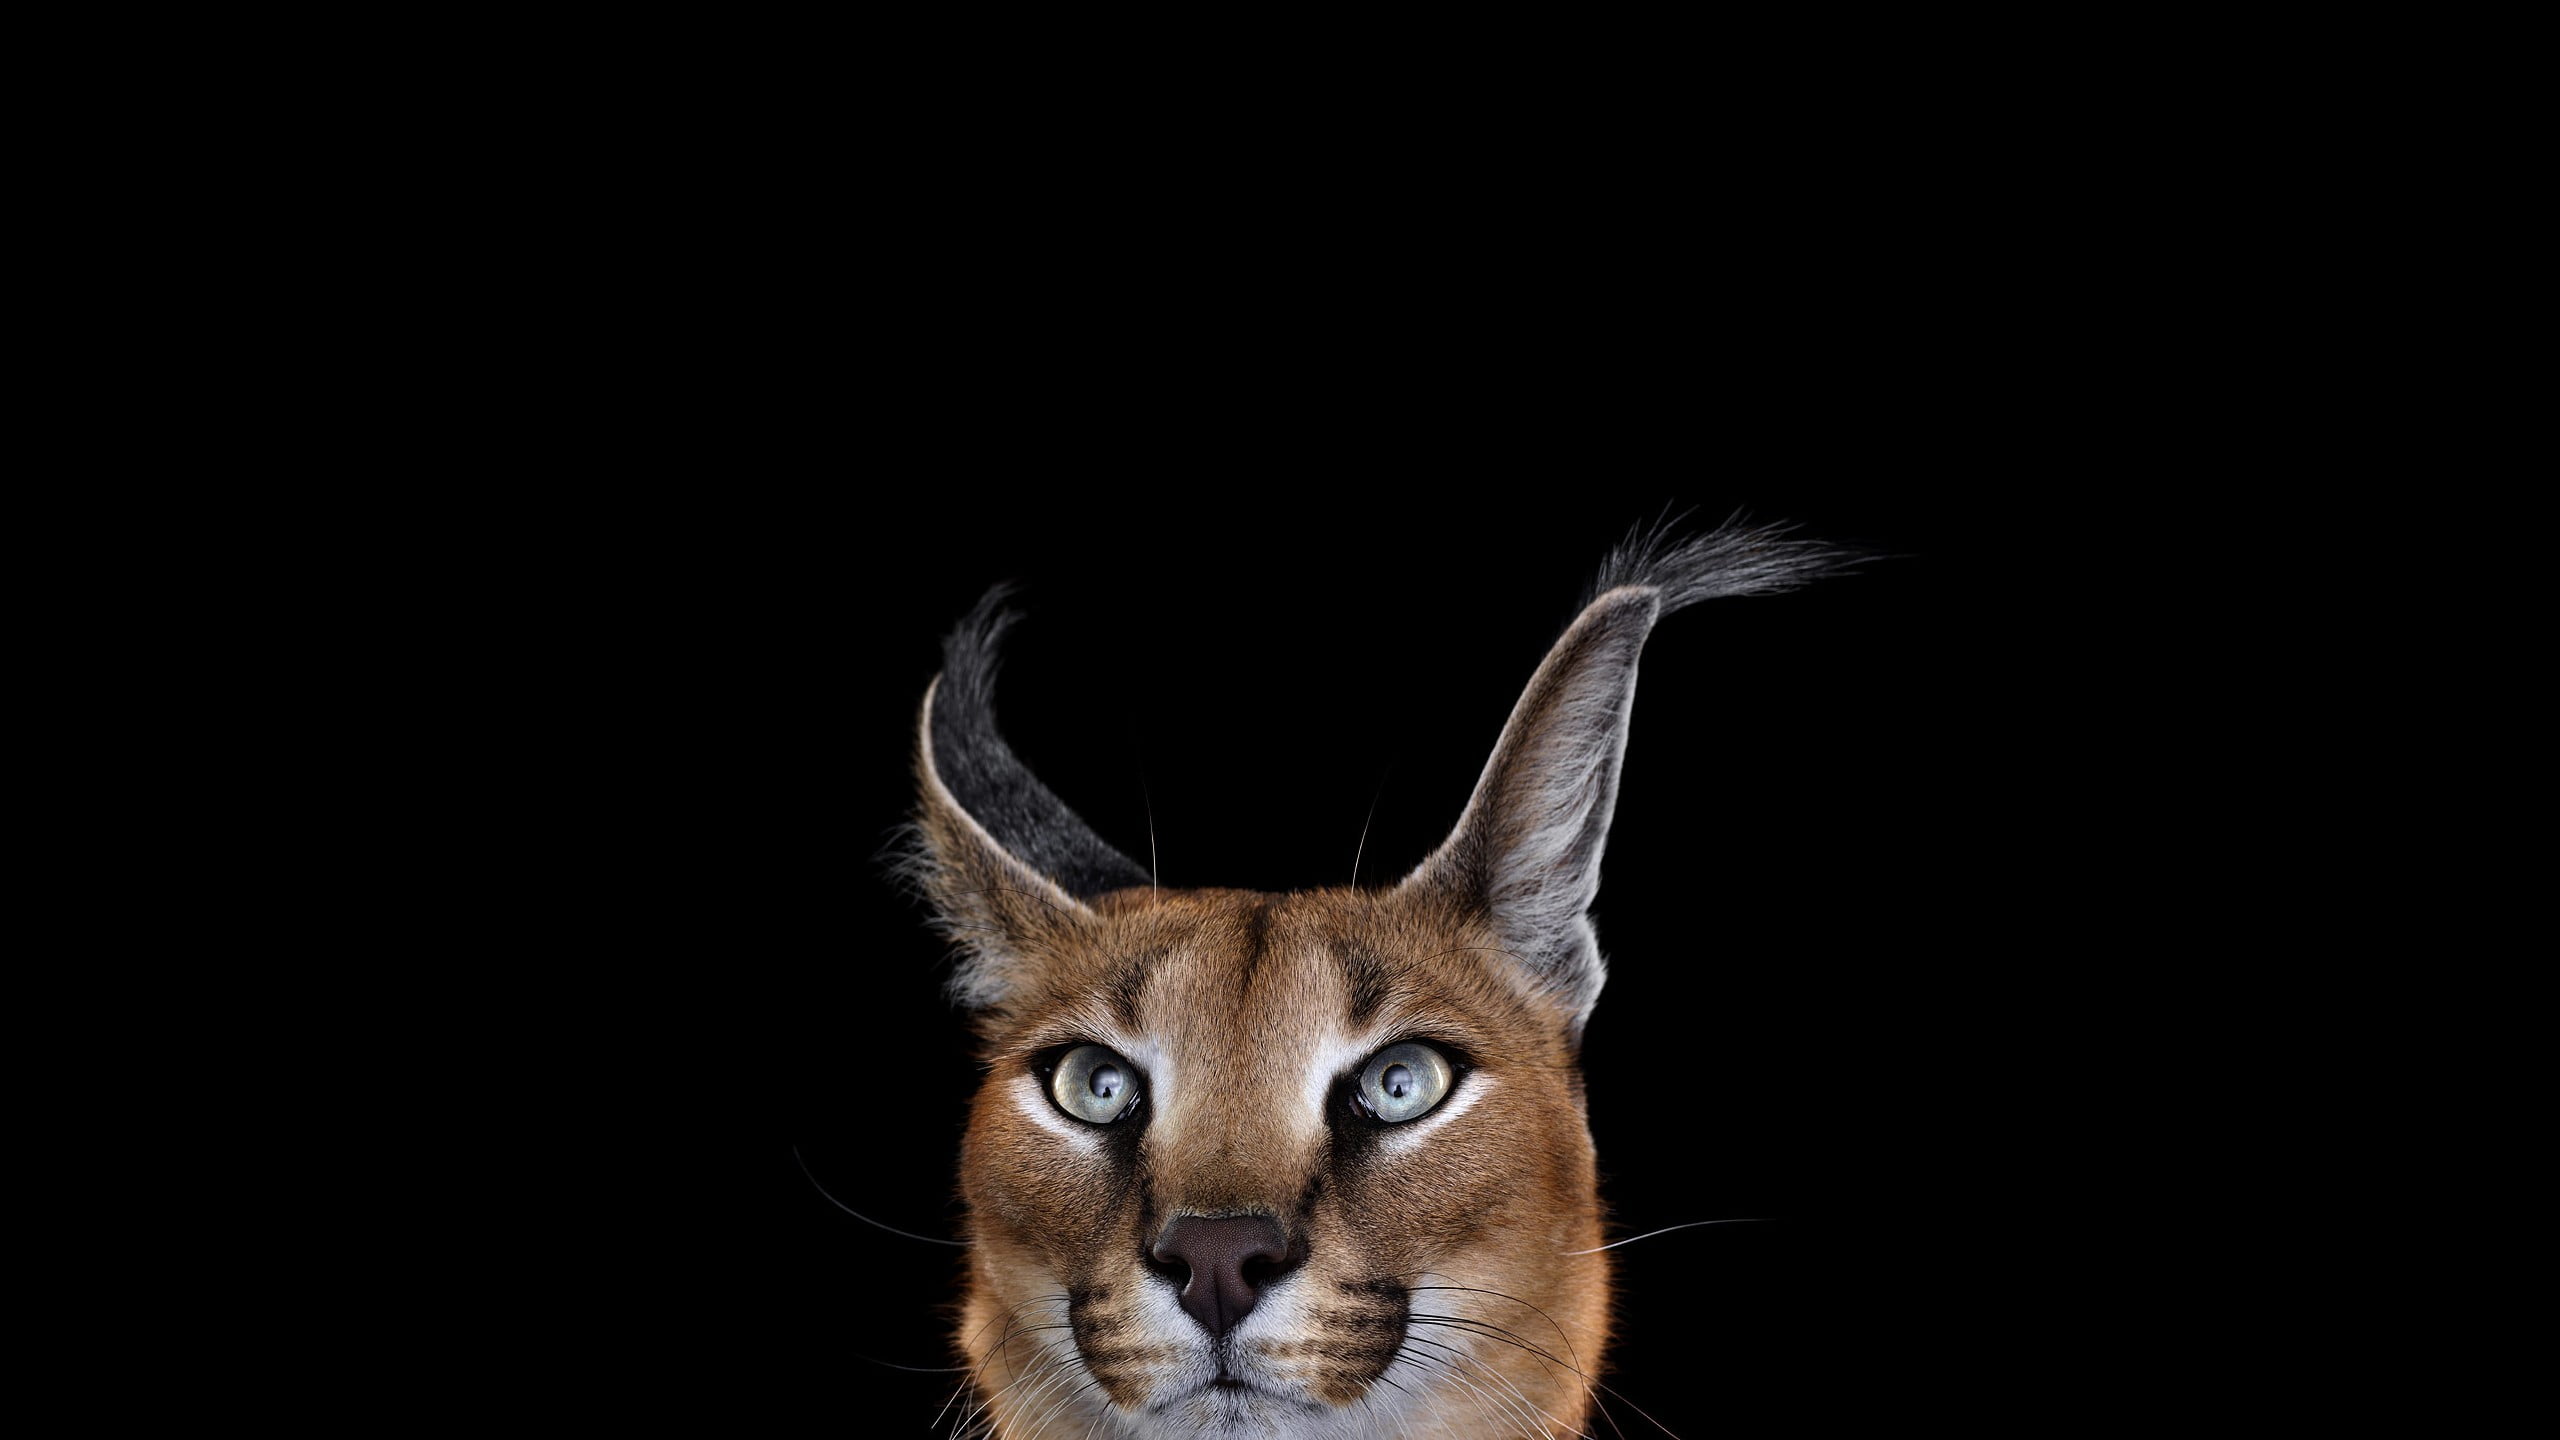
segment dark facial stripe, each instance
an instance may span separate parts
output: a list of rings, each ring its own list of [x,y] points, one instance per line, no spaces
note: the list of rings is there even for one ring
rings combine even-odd
[[[1255,901],[1244,917],[1244,931],[1240,943],[1241,954],[1238,969],[1238,991],[1240,1000],[1249,992],[1255,975],[1267,956],[1271,918],[1269,900]]]
[[[1108,984],[1108,1002],[1115,1018],[1127,1029],[1133,1032],[1140,1029],[1141,1003],[1146,986],[1156,964],[1165,957],[1162,949],[1132,956]]]
[[[1354,1028],[1367,1026],[1387,996],[1388,984],[1383,963],[1375,952],[1363,944],[1353,941],[1341,945],[1339,959],[1348,980],[1349,998],[1349,1020]]]

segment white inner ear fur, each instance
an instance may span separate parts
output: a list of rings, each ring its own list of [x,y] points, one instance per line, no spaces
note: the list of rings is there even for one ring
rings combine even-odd
[[[939,777],[932,741],[932,715],[941,679],[939,675],[929,684],[918,718],[918,738],[923,786],[933,807],[957,818],[972,840],[1021,881],[1025,889],[1070,913],[1087,917],[1092,911],[1047,876],[1013,855],[958,802]],[[984,938],[973,938],[954,975],[954,993],[968,1006],[984,1008],[1000,1003],[1008,991],[1007,978],[996,964],[992,947]]]
[[[937,806],[961,820],[971,836],[989,853],[999,858],[1006,867],[1017,873],[1043,897],[1076,913],[1090,913],[1090,909],[1043,873],[1013,855],[987,829],[957,801],[939,777],[931,736],[933,707],[940,682],[939,675],[929,684],[918,721],[923,780]]]
[[[1511,950],[1535,959],[1534,981],[1570,1006],[1577,1034],[1596,1005],[1606,974],[1587,912],[1595,899],[1625,753],[1642,647],[1659,609],[1653,590],[1621,586],[1594,600],[1552,648],[1522,695],[1450,839],[1408,877],[1408,884],[1442,864],[1458,836],[1476,834],[1486,846],[1481,878],[1494,921]],[[1619,627],[1615,635],[1595,642],[1569,667],[1563,659],[1578,637],[1608,624]],[[1544,692],[1546,707],[1533,717],[1527,706]],[[1509,843],[1493,847],[1496,835],[1509,836]]]

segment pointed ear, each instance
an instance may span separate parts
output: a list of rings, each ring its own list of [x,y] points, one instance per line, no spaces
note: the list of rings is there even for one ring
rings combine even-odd
[[[1454,832],[1402,883],[1406,891],[1433,892],[1487,914],[1514,962],[1570,1016],[1570,1029],[1578,1036],[1601,990],[1605,968],[1587,912],[1599,886],[1599,867],[1617,794],[1641,649],[1659,616],[1707,598],[1785,590],[1843,564],[1839,552],[1786,537],[1783,528],[1728,527],[1676,543],[1663,532],[1633,537],[1609,557],[1586,607],[1549,651],[1518,701]]]
[[[998,640],[1015,617],[1001,607],[1005,590],[991,590],[944,641],[945,668],[928,689],[920,716],[917,767],[920,797],[909,870],[962,955],[952,981],[953,994],[973,1008],[999,1007],[1018,990],[1026,960],[1070,939],[1094,919],[1086,901],[1107,891],[1150,883],[1147,872],[1104,842],[1017,758],[995,728],[993,705]]]

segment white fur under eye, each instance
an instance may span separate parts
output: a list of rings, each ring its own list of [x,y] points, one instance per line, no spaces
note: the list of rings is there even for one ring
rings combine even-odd
[[[1494,1084],[1486,1072],[1480,1070],[1469,1073],[1464,1084],[1455,1087],[1444,1101],[1418,1119],[1385,1127],[1379,1132],[1377,1144],[1386,1153],[1396,1155],[1406,1154],[1421,1146],[1441,1129],[1469,1111]]]
[[[1008,1095],[1019,1111],[1042,1128],[1066,1142],[1080,1154],[1099,1159],[1102,1153],[1099,1130],[1092,1126],[1080,1124],[1060,1113],[1051,1099],[1046,1085],[1038,1075],[1025,1072],[1009,1087]]]

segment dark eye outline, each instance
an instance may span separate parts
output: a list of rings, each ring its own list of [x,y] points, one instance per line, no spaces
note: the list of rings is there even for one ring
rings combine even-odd
[[[1100,1130],[1126,1122],[1142,1106],[1148,1087],[1144,1073],[1132,1062],[1109,1047],[1088,1041],[1057,1048],[1043,1057],[1035,1067],[1051,1105],[1069,1119]],[[1101,1121],[1071,1109],[1058,1093],[1062,1078],[1079,1074],[1087,1075],[1107,1064],[1118,1068],[1128,1080],[1128,1097],[1118,1112]],[[1096,1058],[1079,1066],[1077,1059],[1086,1051],[1095,1052]]]
[[[1461,1051],[1444,1042],[1408,1037],[1378,1048],[1342,1081],[1345,1106],[1353,1115],[1375,1127],[1383,1128],[1412,1123],[1437,1111],[1459,1087],[1473,1067]],[[1393,1118],[1382,1117],[1367,1101],[1364,1092],[1366,1080],[1392,1052],[1409,1046],[1437,1057],[1447,1072],[1447,1082],[1438,1095],[1414,1114]]]

